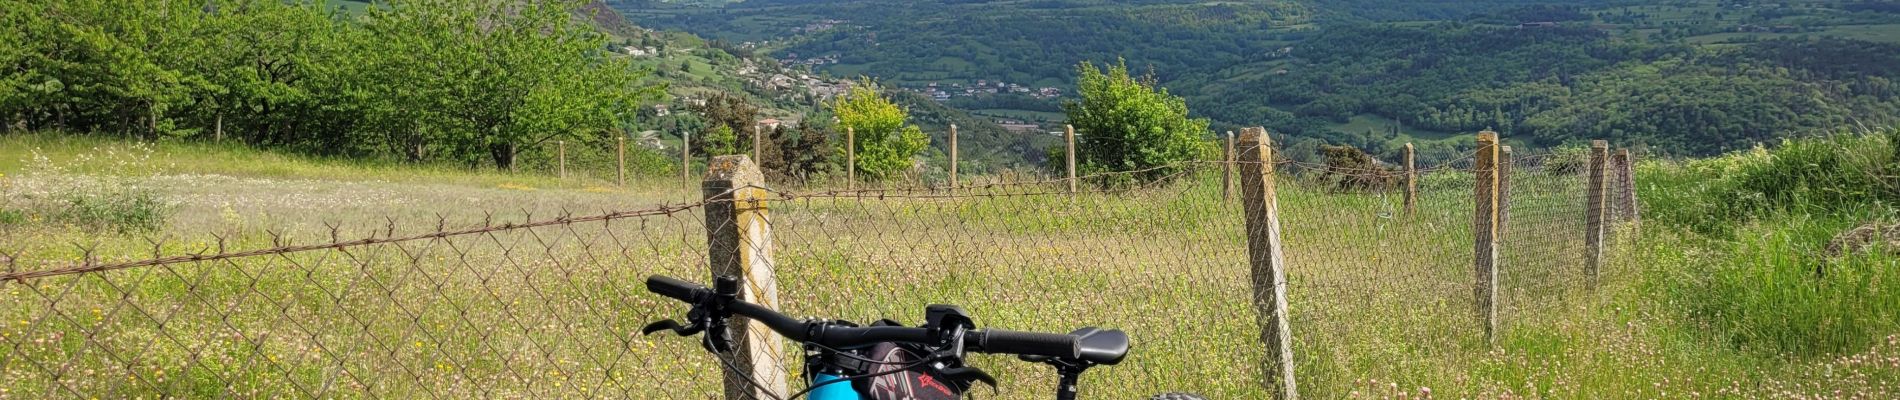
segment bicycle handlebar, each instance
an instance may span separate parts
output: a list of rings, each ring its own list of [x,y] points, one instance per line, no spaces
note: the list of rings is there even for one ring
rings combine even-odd
[[[928,328],[885,326],[861,327],[842,326],[828,322],[801,321],[756,304],[735,300],[724,305],[725,311],[757,321],[793,341],[814,343],[827,347],[842,349],[867,347],[883,342],[900,342],[933,345],[941,345],[934,331]],[[984,353],[1032,355],[1074,359],[1080,357],[1079,338],[1073,335],[1015,331],[996,329],[980,329],[965,332],[963,339],[967,350]],[[711,300],[716,294],[713,290],[700,285],[673,278],[655,275],[650,277],[646,283],[648,290],[666,297],[697,305]]]

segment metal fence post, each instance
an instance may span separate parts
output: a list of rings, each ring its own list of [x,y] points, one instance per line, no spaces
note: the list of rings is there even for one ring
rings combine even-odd
[[[1604,214],[1606,203],[1606,183],[1607,141],[1595,139],[1591,146],[1589,162],[1586,212],[1585,253],[1586,265],[1585,271],[1589,282],[1593,288],[1598,281],[1602,261],[1603,243],[1605,233]]]
[[[1256,127],[1243,130],[1239,145],[1240,174],[1245,213],[1253,295],[1252,301],[1257,313],[1261,339],[1267,348],[1267,361],[1263,368],[1265,385],[1273,397],[1284,399],[1297,398],[1290,330],[1288,323],[1286,293],[1288,289],[1275,190],[1273,157],[1270,140],[1264,128]]]
[[[566,165],[565,148],[564,140],[557,141],[557,156],[559,168],[559,176],[562,180],[568,178]]]
[[[1486,342],[1494,344],[1497,325],[1496,305],[1497,301],[1497,263],[1498,259],[1497,234],[1499,223],[1500,166],[1499,159],[1500,152],[1497,134],[1490,131],[1479,132],[1474,171],[1476,184],[1474,192],[1475,282],[1474,289],[1475,303],[1482,322]]]
[[[740,299],[773,309],[779,306],[772,254],[771,220],[768,213],[770,194],[764,187],[764,178],[757,165],[744,155],[716,156],[710,163],[702,185],[705,207],[709,262],[713,276],[733,276],[741,279]],[[733,361],[737,370],[746,372],[764,388],[753,386],[745,376],[726,371],[723,379],[727,399],[763,399],[787,394],[788,378],[778,363],[786,358],[782,337],[762,324],[741,318],[732,320]]]
[[[1406,143],[1403,148],[1403,158],[1405,173],[1405,192],[1403,204],[1404,211],[1407,216],[1416,214],[1417,196],[1418,189],[1417,180],[1418,176],[1415,161],[1415,151],[1413,143]]]

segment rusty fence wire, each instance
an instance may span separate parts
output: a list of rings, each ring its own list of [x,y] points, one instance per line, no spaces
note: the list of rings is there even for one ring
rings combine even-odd
[[[680,317],[686,306],[647,293],[640,282],[654,274],[706,282],[710,275],[708,232],[731,222],[707,217],[710,201],[602,214],[504,218],[404,233],[394,226],[354,235],[341,228],[327,237],[253,239],[250,247],[154,242],[150,257],[92,254],[77,263],[26,265],[12,252],[0,281],[0,380],[7,382],[0,398],[278,397],[297,398],[413,398],[522,397],[705,398],[722,394],[722,361],[700,349],[697,340],[638,333],[646,322]],[[1084,395],[1127,397],[1170,391],[1197,392],[1217,399],[1266,397],[1264,370],[1274,356],[1261,345],[1261,315],[1254,303],[1247,222],[1236,163],[1194,161],[1139,171],[1083,176],[1072,193],[1065,177],[1030,177],[951,188],[765,191],[771,266],[779,308],[793,316],[920,324],[926,304],[960,304],[981,326],[1062,333],[1085,325],[1124,329],[1135,347],[1123,365],[1096,368],[1083,376]],[[1408,212],[1405,169],[1388,162],[1364,169],[1274,160],[1295,373],[1302,395],[1326,397],[1466,366],[1489,351],[1475,298],[1473,162],[1470,157],[1416,170],[1416,205]],[[1588,165],[1561,154],[1519,154],[1510,159],[1497,265],[1500,329],[1536,329],[1539,311],[1572,304],[1588,287],[1583,271]],[[1048,367],[999,356],[973,356],[971,361],[1003,382],[994,395],[981,386],[972,392],[983,397],[1042,398],[1054,393],[1057,376]],[[802,352],[787,342],[769,364],[801,390]]]

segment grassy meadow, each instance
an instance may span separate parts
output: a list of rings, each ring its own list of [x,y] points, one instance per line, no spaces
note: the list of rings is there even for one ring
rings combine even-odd
[[[1766,194],[1750,206],[1708,212],[1708,203],[1736,196],[1778,159],[1765,151],[1709,160],[1644,162],[1637,171],[1645,221],[1618,225],[1594,290],[1583,270],[1583,177],[1528,160],[1512,178],[1512,203],[1501,246],[1497,343],[1486,343],[1473,300],[1471,178],[1451,168],[1425,174],[1417,213],[1407,214],[1397,192],[1343,192],[1303,174],[1281,177],[1279,192],[1299,390],[1309,398],[1477,398],[1890,397],[1900,393],[1900,334],[1894,258],[1870,253],[1829,260],[1810,256],[1833,233],[1885,210],[1879,194],[1818,198]],[[692,210],[372,245],[0,283],[0,398],[89,397],[368,397],[705,398],[718,394],[719,363],[689,338],[638,335],[640,325],[685,311],[644,291],[639,281],[654,273],[706,281],[704,210]],[[1239,199],[1224,200],[1217,168],[1152,187],[1065,195],[1054,185],[786,196],[771,203],[775,267],[782,307],[792,315],[919,324],[926,303],[962,304],[984,326],[1057,332],[1089,325],[1126,329],[1136,346],[1123,365],[1096,368],[1083,378],[1083,397],[1124,398],[1164,391],[1198,392],[1213,398],[1258,398],[1265,351],[1259,345]],[[20,272],[68,266],[87,254],[106,262],[206,251],[222,237],[231,251],[334,241],[378,238],[647,208],[697,199],[672,176],[641,176],[625,189],[599,178],[552,179],[543,171],[508,173],[315,159],[223,146],[30,136],[0,136],[0,246]],[[1043,398],[1055,388],[1051,370],[1005,357],[977,356],[971,361],[1002,380],[995,398]],[[1878,135],[1850,138],[1855,148],[1885,149],[1890,139]],[[1802,154],[1844,143],[1818,142],[1784,146]],[[1844,212],[1788,204],[1867,204]],[[1878,150],[1850,159],[1879,169]],[[1850,180],[1815,191],[1832,193],[1864,183]],[[1808,275],[1819,262],[1836,273]]]

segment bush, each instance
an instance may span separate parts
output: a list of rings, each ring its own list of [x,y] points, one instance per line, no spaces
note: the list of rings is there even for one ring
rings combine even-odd
[[[1786,141],[1777,149],[1758,148],[1721,157],[1676,163],[1652,163],[1643,165],[1637,175],[1646,217],[1687,227],[1699,233],[1728,237],[1736,225],[1776,215],[1798,215],[1843,216],[1849,205],[1891,205],[1900,200],[1900,168],[1894,165],[1900,158],[1900,129],[1877,135],[1849,135]]]
[[[1184,100],[1157,86],[1153,76],[1132,76],[1123,62],[1110,65],[1105,70],[1087,62],[1077,65],[1077,92],[1080,100],[1064,102],[1063,108],[1077,135],[1077,162],[1081,171],[1125,172],[1140,171],[1135,178],[1146,182],[1174,175],[1182,162],[1206,158],[1218,152],[1211,141],[1207,140],[1208,120],[1188,118],[1188,110]],[[1055,158],[1050,163],[1060,166],[1063,159]]]
[[[145,189],[130,188],[126,189],[84,190],[72,190],[54,195],[52,208],[48,213],[52,220],[96,229],[109,230],[123,234],[158,230],[168,218],[172,208],[155,193]]]

